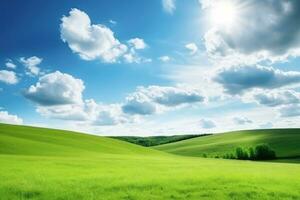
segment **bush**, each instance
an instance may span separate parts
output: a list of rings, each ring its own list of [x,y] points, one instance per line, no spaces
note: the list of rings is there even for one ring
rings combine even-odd
[[[242,148],[243,147],[240,147],[236,148],[236,158],[241,160],[245,160],[249,159],[249,156],[247,150]]]
[[[230,153],[226,153],[223,157],[225,159],[235,159],[237,158],[233,155],[235,154]]]
[[[269,160],[274,159],[276,158],[276,154],[274,150],[271,149],[269,145],[265,144],[260,144],[262,145],[257,145],[255,148],[254,155],[255,153],[253,161],[254,160]]]

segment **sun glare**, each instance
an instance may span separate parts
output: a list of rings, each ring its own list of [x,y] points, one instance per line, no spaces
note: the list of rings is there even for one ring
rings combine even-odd
[[[220,26],[229,27],[233,26],[237,16],[237,9],[235,4],[230,1],[219,1],[212,6],[210,12],[210,17],[209,15],[212,24],[216,26]]]

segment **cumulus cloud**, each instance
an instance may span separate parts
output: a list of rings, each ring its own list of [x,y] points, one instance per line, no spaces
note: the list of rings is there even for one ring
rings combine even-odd
[[[83,81],[81,79],[77,79],[70,75],[58,71],[44,75],[38,79],[40,80],[36,84],[29,87],[30,88],[23,93],[25,97],[38,105],[36,111],[43,116],[49,118],[64,120],[79,121],[83,121],[89,124],[100,126],[116,125],[117,124],[129,122],[133,120],[130,116],[126,116],[123,112],[120,104],[107,104],[96,103],[93,99],[83,100],[82,94],[85,88]]]
[[[10,59],[9,58],[5,64],[6,67],[10,69],[15,69],[16,67],[16,66],[12,60]]]
[[[167,62],[171,60],[169,56],[162,56],[158,58],[159,60],[163,62]]]
[[[162,0],[162,4],[164,11],[170,14],[172,14],[176,9],[175,1],[177,0]]]
[[[126,102],[123,106],[123,111],[126,113],[131,114],[148,115],[156,113],[160,111],[161,109],[175,107],[188,104],[196,103],[204,101],[204,97],[199,92],[195,90],[182,87],[170,87],[152,86],[146,87],[148,88],[142,87],[138,87],[136,92],[131,94],[126,98]]]
[[[1,111],[0,109],[0,121],[1,123],[16,124],[23,124],[23,119],[19,117],[16,115],[9,114],[7,111]]]
[[[100,24],[92,24],[91,20],[87,14],[79,9],[74,8],[70,11],[68,16],[62,16],[60,27],[61,39],[68,44],[69,47],[73,52],[78,54],[82,59],[87,60],[94,60],[99,59],[103,62],[110,63],[119,62],[123,60],[129,63],[137,62],[135,63],[147,62],[150,60],[148,59],[141,58],[137,55],[136,50],[144,49],[147,45],[142,38],[134,38],[129,40],[128,43],[131,48],[129,49],[127,45],[121,43],[115,36],[112,30],[104,25]],[[109,21],[112,23],[114,21]]]
[[[194,43],[189,43],[185,45],[185,48],[189,50],[190,54],[193,55],[196,53],[197,53],[198,49],[197,45]]]
[[[131,45],[133,48],[138,49],[144,49],[148,46],[147,45],[144,41],[143,39],[137,38],[132,38],[134,39],[130,39],[128,42],[130,46]]]
[[[297,92],[290,90],[286,90],[282,91],[263,91],[255,93],[253,96],[256,102],[259,104],[267,106],[272,107],[283,105],[295,104],[300,103],[300,94]]]
[[[233,120],[235,124],[240,125],[250,124],[254,122],[253,121],[245,117],[234,117]]]
[[[62,40],[68,44],[72,51],[78,54],[82,59],[86,60],[90,60],[99,59],[105,62],[116,62],[118,58],[124,54],[127,50],[127,46],[120,43],[118,39],[116,39],[113,32],[107,27],[103,25],[97,24],[91,24],[91,20],[87,14],[79,9],[74,8],[69,12],[69,16],[63,16],[61,20],[62,22],[60,26]]]
[[[227,68],[223,68],[219,70],[213,80],[218,83],[222,85],[226,92],[230,94],[241,94],[245,91],[250,89],[257,88],[269,89],[278,88],[289,85],[299,83],[300,81],[300,72],[294,71],[290,71],[286,72],[278,69],[274,69],[273,67],[266,67],[256,65],[258,66],[235,66]]]
[[[264,60],[283,60],[290,56],[300,56],[300,26],[299,22],[300,14],[300,2],[291,0],[279,1],[269,0],[271,1],[252,0],[245,2],[241,0],[226,0],[234,5],[237,13],[233,22],[230,28],[219,27],[219,26],[212,24],[211,28],[206,32],[204,38],[206,49],[209,55],[219,58],[232,57],[236,57],[246,59],[251,59],[257,62]],[[217,7],[224,0],[202,0],[201,3],[204,10],[208,13]]]
[[[31,85],[27,91],[25,91],[24,96],[34,102],[40,105],[44,106],[48,106],[68,104],[77,104],[82,102],[82,93],[85,87],[82,80],[74,78],[74,77],[68,74],[62,73],[58,71],[42,76],[36,84],[37,85]]]
[[[211,129],[216,127],[216,125],[214,121],[207,119],[202,119],[199,121],[199,125],[204,129]]]
[[[26,58],[22,57],[21,56],[20,61],[26,68],[28,76],[29,75],[36,76],[40,74],[40,68],[38,66],[42,61],[43,59],[36,56],[31,56],[33,57]]]
[[[8,84],[14,84],[18,83],[18,79],[16,73],[12,71],[2,70],[0,70],[0,81],[5,83]]]

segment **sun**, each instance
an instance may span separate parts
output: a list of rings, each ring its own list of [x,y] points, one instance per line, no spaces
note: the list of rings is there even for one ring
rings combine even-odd
[[[228,1],[225,0],[221,1],[217,1],[212,5],[210,9],[210,13],[209,17],[211,21],[212,25],[220,27],[227,27],[225,28],[231,27],[233,26],[235,21],[237,20],[238,10],[236,5],[231,1],[227,0]]]

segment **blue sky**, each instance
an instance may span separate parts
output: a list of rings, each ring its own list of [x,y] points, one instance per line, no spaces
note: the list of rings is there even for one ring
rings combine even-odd
[[[187,1],[163,0],[148,1],[134,0],[128,1],[51,1],[47,2],[33,1],[0,1],[0,22],[2,29],[0,33],[0,122],[41,126],[74,130],[103,135],[150,135],[218,132],[241,129],[292,127],[299,127],[300,111],[300,73],[299,66],[300,46],[299,3],[287,0],[283,1],[275,0],[263,2],[256,0],[241,1],[237,0],[191,0]]]

